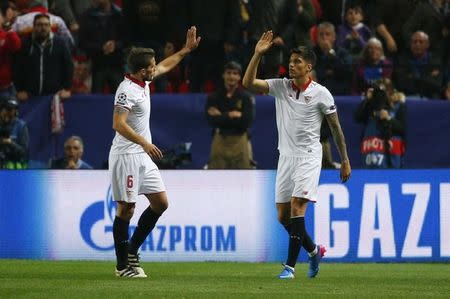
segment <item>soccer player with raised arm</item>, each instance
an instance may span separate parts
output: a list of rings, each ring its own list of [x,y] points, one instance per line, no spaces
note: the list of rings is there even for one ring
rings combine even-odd
[[[157,77],[166,73],[178,64],[184,57],[198,46],[201,38],[196,36],[196,29],[193,25],[187,32],[186,43],[181,50],[157,64],[155,60],[155,51],[149,48],[132,48],[128,56],[127,62],[131,73],[125,77],[119,86],[115,94],[113,118],[113,128],[116,132],[109,155],[109,170],[111,174],[111,181],[113,198],[117,203],[116,216],[113,223],[113,234],[117,263],[115,273],[117,277],[147,277],[139,262],[138,250],[155,225],[161,215],[168,207],[168,202],[164,184],[157,166],[151,159],[161,159],[164,154],[153,144],[149,125],[151,108],[149,83]],[[149,205],[139,218],[137,226],[130,240],[128,233],[130,220],[133,215],[136,202],[139,194],[145,195],[149,201]]]
[[[314,243],[306,231],[304,218],[308,203],[316,201],[322,158],[322,150],[320,142],[320,129],[322,120],[325,116],[330,127],[341,158],[340,178],[342,182],[346,182],[350,177],[351,169],[347,153],[344,136],[340,125],[333,97],[325,87],[311,80],[310,75],[316,59],[314,52],[310,48],[301,46],[293,49],[290,56],[289,65],[289,74],[291,78],[261,80],[256,78],[258,65],[264,53],[268,51],[273,43],[273,35],[272,30],[264,33],[256,45],[254,54],[248,66],[243,79],[243,86],[259,93],[269,94],[275,97],[276,109],[276,117],[279,142],[278,141],[279,159],[276,180],[276,203],[278,218],[290,235],[287,260],[281,273],[278,277],[282,279],[292,279],[295,275],[295,267],[301,246],[305,249],[309,256],[309,269],[307,274],[311,279],[319,273],[319,263],[326,250],[323,246]]]

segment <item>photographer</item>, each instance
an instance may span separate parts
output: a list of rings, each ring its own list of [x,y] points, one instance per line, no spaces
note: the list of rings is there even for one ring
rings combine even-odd
[[[403,165],[403,157],[405,152],[406,108],[404,101],[404,94],[394,90],[390,79],[383,79],[375,83],[374,88],[368,88],[365,99],[361,103],[356,111],[355,118],[357,122],[365,124],[363,136],[360,149],[363,156],[363,163],[366,168],[401,168]]]
[[[14,98],[2,96],[4,97],[0,97],[0,169],[22,169],[27,167],[27,159],[29,139],[27,124],[22,120],[18,118],[18,103]]]

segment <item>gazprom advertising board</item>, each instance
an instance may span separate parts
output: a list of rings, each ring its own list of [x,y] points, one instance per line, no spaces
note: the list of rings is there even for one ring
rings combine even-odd
[[[327,247],[327,260],[334,262],[450,261],[450,170],[394,170],[388,171],[354,171],[349,183],[339,184],[339,172],[323,170],[319,188],[319,201],[308,208],[306,220],[308,231],[320,243]],[[275,171],[233,171],[173,170],[162,172],[169,198],[169,207],[141,248],[141,256],[144,261],[246,261],[253,262],[284,261],[287,250],[288,235],[277,221],[274,200]],[[108,171],[0,171],[0,258],[63,259],[82,259],[111,260],[115,259],[112,234],[112,225],[115,213],[115,206],[111,196]],[[142,211],[146,208],[147,198],[140,196],[130,228],[132,232]]]

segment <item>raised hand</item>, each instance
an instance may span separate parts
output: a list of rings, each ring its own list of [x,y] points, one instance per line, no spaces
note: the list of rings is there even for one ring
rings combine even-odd
[[[257,53],[261,55],[265,53],[265,52],[269,50],[273,43],[273,32],[271,31],[266,31],[268,32],[264,32],[255,47],[255,53]]]
[[[185,48],[186,48],[190,51],[191,51],[197,48],[201,39],[201,37],[197,37],[196,34],[196,28],[195,26],[191,26],[188,30],[186,35],[186,39]]]

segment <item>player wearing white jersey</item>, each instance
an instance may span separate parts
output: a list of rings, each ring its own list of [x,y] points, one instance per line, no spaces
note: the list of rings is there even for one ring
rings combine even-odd
[[[342,161],[340,173],[341,181],[346,182],[350,176],[351,172],[344,136],[339,121],[333,98],[329,91],[318,83],[311,80],[310,75],[315,62],[315,55],[311,48],[299,47],[292,50],[289,62],[289,74],[292,79],[279,79],[261,80],[256,78],[258,65],[264,53],[268,51],[273,43],[273,35],[272,30],[264,33],[256,45],[254,54],[247,68],[242,82],[245,87],[261,93],[269,94],[275,97],[276,105],[276,116],[279,139],[278,148],[280,153],[276,181],[276,203],[279,221],[283,224],[290,235],[288,257],[283,270],[278,277],[282,279],[294,279],[294,269],[301,247],[305,248],[309,256],[309,264],[308,277],[313,278],[318,274],[320,261],[325,252],[325,248],[313,242],[306,231],[304,218],[308,202],[315,202],[317,198],[317,191],[321,167],[322,153],[320,141],[320,128],[323,117],[327,118]]]
[[[155,52],[148,48],[132,48],[128,56],[127,62],[131,73],[127,75],[116,91],[113,118],[113,128],[116,132],[110,152],[109,159],[109,169],[111,174],[113,199],[117,202],[117,210],[113,225],[113,234],[117,262],[115,274],[119,277],[147,277],[139,263],[138,249],[152,230],[161,215],[169,207],[164,185],[159,170],[151,158],[156,159],[162,158],[162,152],[152,142],[149,123],[150,119],[150,97],[149,82],[172,69],[189,53],[197,47],[201,38],[196,36],[196,29],[193,25],[187,32],[186,43],[181,50],[157,64],[155,60]],[[149,205],[139,218],[137,226],[130,240],[128,233],[130,220],[133,215],[136,201],[139,194],[145,195],[149,201]]]

